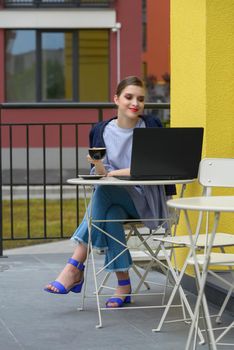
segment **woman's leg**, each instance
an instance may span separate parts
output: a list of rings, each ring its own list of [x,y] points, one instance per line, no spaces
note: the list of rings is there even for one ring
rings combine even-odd
[[[108,249],[106,252],[105,265],[107,265],[107,270],[110,271],[115,272],[118,281],[129,280],[129,273],[128,271],[132,263],[132,260],[128,249],[121,244],[116,241],[111,237],[107,236],[106,240],[107,240]],[[126,242],[125,233],[123,227],[123,223],[119,222],[107,222],[105,228],[106,231],[111,234],[111,236],[115,238],[126,246]],[[129,214],[121,207],[116,205],[112,205],[109,209],[106,216],[107,220],[121,219],[122,220],[129,218]],[[131,294],[131,287],[130,282],[128,284],[120,285],[118,283],[115,293],[113,297],[118,298],[124,301],[126,294]],[[107,302],[107,307],[113,308],[119,306],[119,304],[113,300],[109,299]],[[114,258],[118,256],[117,260]]]
[[[94,219],[106,218],[109,208],[115,204],[120,205],[119,214],[112,210],[108,214],[116,219],[120,218],[120,212],[123,219],[132,217],[133,218],[138,218],[138,214],[133,203],[131,198],[128,193],[124,188],[113,186],[99,186],[94,192],[92,204],[92,218]],[[80,262],[84,262],[87,256],[88,230],[86,218],[84,217],[83,221],[77,229],[71,239],[80,243],[75,249],[72,258]],[[106,262],[110,261],[111,256],[116,256],[115,251],[115,247],[119,251],[125,249],[118,243],[113,245],[113,240],[107,238],[107,236],[102,233],[96,228],[92,227],[92,243],[95,248],[107,248],[108,253],[106,258]],[[63,284],[66,289],[71,287],[74,283],[79,281],[82,277],[82,272],[76,269],[73,265],[67,264],[59,275],[56,280]],[[105,228],[106,223],[97,223],[97,226],[118,236],[116,238],[125,243],[125,237],[122,224],[118,223],[118,228],[110,222]],[[115,262],[115,267],[109,267],[112,271],[116,271],[120,268],[121,271],[127,271],[131,263],[131,258],[128,251],[124,253],[125,260],[124,264],[122,263],[123,259],[118,260],[122,265],[118,266],[118,261]],[[56,291],[55,287],[50,284],[46,287]]]
[[[125,219],[134,218],[138,219],[139,216],[136,210],[133,202],[130,196],[125,188],[118,186],[102,186],[98,186],[93,195],[92,204],[92,219],[97,220],[106,219],[110,208],[115,205],[121,208],[124,212],[113,214],[114,219]],[[107,241],[107,236],[101,232],[98,228],[105,230],[106,228],[106,222],[98,222],[94,224],[99,228],[92,227],[91,232],[92,240],[92,244],[94,248],[103,249],[108,248],[109,241]],[[76,242],[81,242],[87,246],[88,240],[88,227],[87,222],[85,216],[82,222],[73,235],[71,239]],[[123,230],[123,226],[119,222],[118,230]],[[109,232],[113,232],[111,231],[112,222],[108,227]],[[89,205],[88,211],[91,210]]]
[[[112,205],[108,210],[106,214],[106,218],[107,222],[106,221],[104,229],[110,236],[106,235],[106,240],[108,249],[106,251],[105,262],[106,270],[110,272],[124,272],[128,271],[132,264],[132,260],[129,251],[126,247],[126,240],[125,233],[123,225],[125,221],[129,218],[129,214],[121,206],[117,205]],[[121,222],[115,221],[116,220],[121,220]]]
[[[71,239],[75,242],[78,243],[73,253],[72,258],[78,261],[83,263],[86,259],[87,255],[88,233],[88,224],[85,215],[81,223],[74,233]],[[83,273],[74,266],[70,264],[66,264],[64,268],[57,277],[55,281],[60,282],[68,290],[74,283],[79,282],[82,277]],[[104,239],[102,234],[98,233],[100,234],[96,235],[95,244],[99,247],[106,247],[106,243]],[[99,198],[99,196],[96,190],[93,196],[94,202],[98,202],[102,208],[102,202],[103,198]],[[49,284],[45,286],[48,289],[55,292],[59,292],[58,288],[56,288],[53,284]],[[88,209],[90,212],[90,205]],[[95,197],[98,197],[96,200],[95,201]]]

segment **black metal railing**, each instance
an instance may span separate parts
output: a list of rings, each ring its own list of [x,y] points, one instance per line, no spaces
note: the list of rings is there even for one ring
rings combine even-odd
[[[108,8],[113,7],[115,0],[3,0],[4,7],[7,8],[66,8],[70,7],[87,8]]]
[[[103,120],[105,112],[115,108],[114,103],[2,103],[0,107],[0,257],[3,254],[3,241],[42,240],[68,238],[71,232],[65,233],[64,223],[66,192],[69,188],[67,178],[76,177],[79,172],[84,171],[80,162],[80,138],[85,139],[88,148],[88,133],[94,123]],[[49,117],[46,117],[46,122],[37,121],[33,116],[34,110],[40,111],[44,119],[45,110],[62,109],[67,111],[74,108],[77,112],[77,121],[69,121],[49,122]],[[35,220],[32,215],[37,215],[37,207],[36,214],[32,214],[33,207],[38,206],[33,201],[33,190],[40,186],[41,210],[41,228],[38,234],[32,234],[32,226]],[[57,223],[57,233],[50,235],[50,219],[47,214],[48,207],[51,203],[51,196],[50,192],[52,188],[56,191],[58,207],[54,210],[58,212]],[[25,220],[25,232],[19,233],[19,219],[15,214],[15,206],[16,198],[15,191],[20,188],[24,190],[24,197],[23,204],[23,208]],[[80,194],[78,186],[71,188],[74,195],[73,211],[75,219],[73,225],[73,230],[79,223],[80,206],[79,201]],[[148,103],[144,105],[146,111],[156,111],[161,112],[170,108],[168,103]],[[57,163],[54,170],[51,169],[48,152],[51,148],[51,137],[55,138],[53,149],[56,153]],[[14,111],[18,113],[22,110],[31,112],[30,122],[22,121],[22,117],[17,117],[17,122],[11,117]],[[94,111],[92,118],[83,122],[79,121],[78,111],[84,111],[89,110]],[[70,164],[68,168],[65,162],[66,158],[64,154],[67,148],[64,139],[69,141]],[[8,200],[3,199],[3,194],[7,190]],[[14,154],[17,150],[21,150],[21,154]],[[32,159],[35,163],[36,157],[36,166],[32,165]],[[18,169],[16,162],[20,163],[20,169]],[[40,155],[34,154],[39,149]],[[35,148],[35,137],[37,141],[37,147]],[[52,154],[52,162],[56,156]],[[17,144],[19,137],[21,144]],[[5,212],[7,201],[7,215]]]

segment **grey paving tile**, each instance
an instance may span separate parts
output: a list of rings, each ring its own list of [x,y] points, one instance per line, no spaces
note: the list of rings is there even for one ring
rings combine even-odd
[[[52,295],[43,291],[44,285],[55,278],[69,256],[69,252],[64,253],[60,253],[35,254],[35,253],[19,255],[15,254],[0,260],[0,350],[47,350],[51,349],[62,350],[92,350],[96,349],[113,350],[122,349],[131,350],[154,349],[159,350],[184,349],[186,339],[189,327],[179,322],[165,325],[160,333],[153,333],[152,328],[156,326],[162,313],[161,309],[149,309],[131,310],[132,304],[128,310],[113,310],[103,312],[103,328],[99,329],[94,328],[98,321],[95,298],[86,299],[86,308],[82,311],[77,310],[81,299],[80,295],[70,293],[66,295]],[[156,297],[148,297],[139,299],[135,298],[136,305],[142,305],[154,303]],[[152,270],[150,277],[161,282],[165,277]],[[88,276],[88,289],[91,295],[94,288],[91,274]],[[178,309],[174,309],[170,314],[170,318],[180,315]],[[102,267],[102,256],[97,256],[97,265]],[[231,315],[225,314],[225,321],[231,320]],[[207,345],[198,348],[204,350],[208,349]],[[135,278],[132,274],[132,280],[134,284]],[[156,290],[160,287],[152,287]],[[104,298],[102,305],[106,302]],[[222,347],[226,350],[229,347]],[[193,295],[190,300],[193,301]]]

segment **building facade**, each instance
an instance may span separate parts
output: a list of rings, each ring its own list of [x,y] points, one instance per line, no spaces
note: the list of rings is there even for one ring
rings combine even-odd
[[[125,76],[133,74],[141,75],[141,42],[142,22],[141,18],[142,8],[142,0],[71,0],[57,1],[31,0],[27,1],[11,0],[2,0],[0,14],[0,73],[3,78],[0,83],[0,102],[7,102],[86,102],[111,101],[117,82]]]
[[[131,75],[141,76],[142,28],[142,0],[136,0],[3,0],[0,6],[0,74],[0,102],[33,103],[86,102],[107,102],[112,101],[117,83],[126,76]],[[98,111],[93,110],[51,109],[40,110],[26,109],[3,110],[1,114],[1,121],[7,123],[52,123],[94,122],[98,122]],[[14,151],[14,162],[17,167],[21,167],[23,157],[22,152],[26,142],[26,131],[15,127],[12,139],[12,147]],[[35,154],[42,149],[42,140],[40,128],[30,127],[29,145],[31,150],[31,154]],[[47,130],[46,148],[51,152],[59,146],[59,129],[55,127]],[[69,148],[74,146],[75,139],[71,137],[71,131],[64,126],[63,137],[63,150],[69,154]],[[3,150],[3,167],[10,141],[9,130],[3,128],[2,146]],[[88,145],[88,128],[84,127],[79,133],[78,144],[81,150]],[[112,117],[113,111],[105,113],[104,118]],[[50,167],[55,157],[51,156]],[[39,165],[35,161],[35,168]]]
[[[137,75],[145,79],[146,70],[142,70],[142,64],[147,67],[147,72],[159,76],[168,70],[168,50],[162,50],[163,45],[168,49],[168,36],[157,35],[164,21],[166,21],[165,27],[169,26],[169,0],[51,0],[2,0],[0,7],[0,77],[0,102],[32,103],[87,102],[105,102],[112,101],[117,83],[127,75]],[[2,110],[2,122],[20,123],[67,122],[84,122],[88,120],[94,122],[98,121],[98,114],[95,110],[50,109],[36,110],[26,109]],[[42,147],[42,140],[39,129],[31,127],[29,144],[34,153]],[[19,130],[13,134],[12,148],[16,150],[16,155],[25,145],[25,133]],[[59,146],[58,130],[55,128],[48,131],[46,147],[51,149]],[[63,141],[63,147],[69,152],[69,147],[74,147],[74,140],[70,136],[70,130],[64,130]],[[88,128],[84,128],[79,135],[79,147],[83,148],[88,146]],[[7,149],[9,145],[9,137],[3,129],[2,147]],[[104,118],[112,117],[113,111],[106,111]],[[156,51],[155,39],[159,47]],[[22,159],[20,155],[14,159]]]

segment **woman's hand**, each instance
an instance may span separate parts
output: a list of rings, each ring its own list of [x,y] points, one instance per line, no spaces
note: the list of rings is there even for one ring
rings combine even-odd
[[[96,160],[90,157],[89,153],[87,156],[87,160],[89,163],[94,165],[95,167],[95,173],[99,175],[106,175],[107,173],[105,168],[102,162],[102,160]]]
[[[100,160],[96,160],[90,157],[89,153],[87,156],[87,160],[90,164],[97,165],[100,163],[102,163],[102,161]]]

